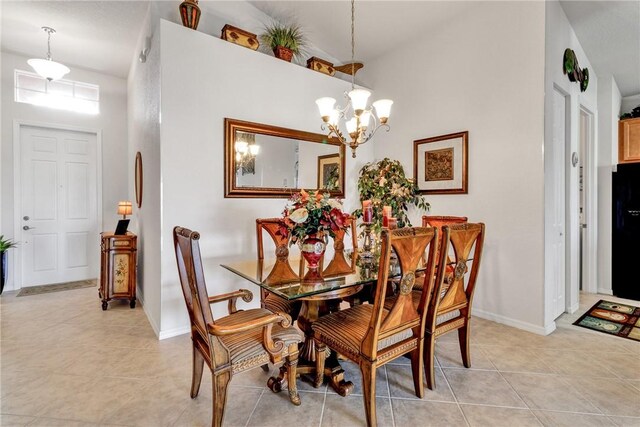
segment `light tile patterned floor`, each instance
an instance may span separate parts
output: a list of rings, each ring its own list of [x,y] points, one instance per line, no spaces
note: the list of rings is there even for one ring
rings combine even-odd
[[[90,288],[43,295],[15,298],[15,293],[6,293],[0,297],[0,426],[63,426],[118,425],[159,426],[208,426],[211,419],[210,378],[205,374],[199,398],[189,399],[190,371],[190,338],[186,335],[159,342],[155,337],[142,309],[130,310],[127,303],[113,302],[107,312],[101,311],[96,289]],[[414,396],[409,361],[402,359],[379,370],[377,386],[378,421],[380,426],[598,426],[603,425],[640,426],[640,343],[586,330],[570,324],[601,297],[583,294],[579,312],[561,317],[555,333],[544,337],[476,318],[472,330],[472,369],[462,367],[455,333],[443,337],[437,344],[437,388],[420,400]],[[233,377],[225,422],[226,426],[365,426],[358,366],[344,362],[348,376],[356,385],[354,395],[342,398],[326,387],[317,390],[303,382],[299,383],[303,405],[295,407],[289,403],[285,393],[273,394],[264,386],[269,375],[258,369]]]

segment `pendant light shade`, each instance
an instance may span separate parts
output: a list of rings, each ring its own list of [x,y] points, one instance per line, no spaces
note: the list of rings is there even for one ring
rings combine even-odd
[[[36,73],[50,81],[55,80],[61,79],[65,75],[70,72],[70,69],[64,65],[54,61],[45,59],[31,59],[27,61],[30,66],[34,69]]]
[[[44,59],[31,59],[26,62],[34,69],[36,73],[45,78],[49,81],[61,79],[66,74],[70,72],[69,68],[62,64],[54,61],[51,58],[51,52],[50,43],[51,35],[56,32],[53,28],[47,27],[41,27],[47,34],[47,42],[48,46],[47,57]]]

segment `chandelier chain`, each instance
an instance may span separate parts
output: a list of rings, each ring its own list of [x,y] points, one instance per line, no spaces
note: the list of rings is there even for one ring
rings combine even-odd
[[[355,0],[352,0],[351,3],[351,76],[352,90],[355,86],[355,65],[354,61],[355,55]]]

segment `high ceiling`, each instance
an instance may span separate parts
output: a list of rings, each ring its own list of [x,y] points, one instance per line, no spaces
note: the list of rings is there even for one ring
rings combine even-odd
[[[53,58],[72,67],[77,66],[124,78],[128,72],[143,19],[149,5],[147,1],[11,1],[1,0],[2,10],[2,50],[21,54],[30,57],[44,57],[46,50],[46,36],[39,27],[50,26],[58,30],[52,39]],[[612,73],[624,97],[640,93],[640,1],[564,1],[560,2],[597,74]],[[371,1],[357,0],[356,5],[356,59],[368,63],[420,35],[434,33],[461,14],[470,13],[483,3],[475,1]],[[306,1],[250,1],[261,12],[276,18],[294,18],[304,29],[313,46],[339,62],[348,62],[351,56],[350,35],[350,1]],[[199,0],[202,10],[215,13],[223,2]],[[171,10],[177,20],[177,0]],[[161,2],[163,8],[167,6],[166,2]]]
[[[52,36],[51,47],[53,59],[70,67],[77,66],[124,78],[126,78],[134,53],[140,30],[141,23],[144,19],[148,5],[147,1],[8,1],[2,0],[1,47],[3,51],[18,53],[30,57],[45,58],[47,49],[47,36],[40,28],[45,25],[53,28],[58,32]]]
[[[561,4],[585,52],[593,66],[597,74],[609,74],[613,75],[623,97],[640,94],[640,1],[568,1],[564,0]]]

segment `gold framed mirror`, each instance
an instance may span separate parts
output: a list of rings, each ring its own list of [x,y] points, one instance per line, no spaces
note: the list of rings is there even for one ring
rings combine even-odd
[[[142,205],[143,187],[143,171],[142,156],[140,152],[137,152],[135,159],[135,168],[134,172],[135,184],[135,191],[136,203],[139,209]]]
[[[325,135],[262,124],[225,118],[225,198],[287,198],[301,189],[314,190],[321,186],[334,197],[344,197],[345,189],[344,177],[345,163],[345,146],[335,138],[329,138]]]

